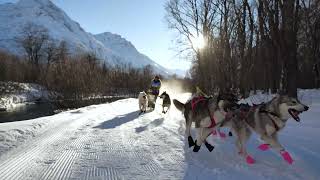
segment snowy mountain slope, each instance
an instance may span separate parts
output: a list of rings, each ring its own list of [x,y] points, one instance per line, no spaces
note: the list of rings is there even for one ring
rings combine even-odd
[[[96,105],[58,114],[53,116],[28,121],[0,124],[0,144],[12,145],[9,150],[0,154],[0,179],[183,179],[190,180],[199,179],[204,180],[208,179],[249,180],[298,180],[302,179],[317,180],[320,174],[318,170],[320,159],[319,153],[320,147],[318,140],[320,124],[317,117],[320,112],[320,95],[319,91],[310,91],[305,95],[319,100],[313,101],[309,111],[301,115],[302,122],[298,124],[294,121],[289,120],[288,126],[280,134],[280,141],[294,157],[294,165],[289,165],[283,161],[279,155],[273,151],[261,152],[256,148],[260,143],[256,137],[251,138],[248,144],[248,150],[256,160],[256,164],[248,165],[236,152],[233,136],[226,139],[210,136],[208,140],[215,144],[214,152],[209,152],[203,146],[198,153],[194,153],[188,146],[184,136],[185,122],[181,114],[173,107],[166,116],[161,113],[161,101],[157,103],[155,111],[138,116],[138,99],[127,99],[108,104]],[[176,94],[175,97],[182,101],[188,98],[188,94]],[[19,137],[20,143],[13,143],[15,137]],[[34,132],[31,136],[29,131]]]
[[[99,34],[95,35],[94,35],[96,39],[103,43],[104,46],[108,48],[113,50],[116,54],[122,57],[126,63],[130,63],[134,66],[141,66],[141,67],[151,64],[149,63],[153,61],[150,58],[145,55],[138,52],[136,48],[132,45],[132,43],[123,38],[119,35],[108,32],[107,32]],[[158,64],[154,62],[151,65],[154,67],[156,67],[158,71],[161,70],[160,72],[165,72],[169,73],[169,71]]]
[[[106,42],[103,43],[98,40],[91,34],[84,31],[78,23],[74,21],[62,10],[49,0],[21,0],[14,4],[10,3],[0,5],[0,49],[5,49],[18,55],[22,55],[23,50],[15,40],[17,37],[21,37],[21,33],[22,29],[26,24],[31,22],[46,27],[49,31],[50,36],[57,41],[66,41],[71,52],[71,53],[86,52],[93,52],[100,58],[105,60],[112,65],[119,64],[130,63],[135,67],[141,67],[150,63],[154,68],[154,69],[160,72],[164,72],[165,68],[161,67],[150,59],[136,51],[135,53],[131,53],[130,56],[136,57],[130,60],[127,56],[123,56],[119,51],[118,47],[113,47]],[[133,45],[128,42],[122,46],[122,51],[131,51],[126,49],[130,49],[134,48]],[[118,38],[114,39],[111,39],[113,43],[117,43]],[[127,40],[121,39],[121,43]],[[129,44],[131,46],[125,46]]]

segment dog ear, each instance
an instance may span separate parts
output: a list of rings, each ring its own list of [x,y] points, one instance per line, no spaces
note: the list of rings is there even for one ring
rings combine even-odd
[[[281,99],[285,96],[278,94],[276,94],[274,98],[273,97],[271,101],[273,101],[279,103],[283,100]]]

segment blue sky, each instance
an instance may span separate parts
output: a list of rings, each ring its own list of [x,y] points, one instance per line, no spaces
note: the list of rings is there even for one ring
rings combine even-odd
[[[94,34],[101,33],[106,31],[119,34],[128,40],[132,42],[139,51],[145,54],[155,61],[164,66],[171,69],[187,69],[190,63],[178,58],[175,51],[173,50],[175,46],[174,42],[172,41],[175,37],[173,32],[167,28],[167,24],[164,17],[165,13],[164,5],[167,0],[51,0],[61,8],[74,20],[80,23],[80,24],[85,30]],[[0,0],[0,3],[7,2],[12,2],[17,0]]]

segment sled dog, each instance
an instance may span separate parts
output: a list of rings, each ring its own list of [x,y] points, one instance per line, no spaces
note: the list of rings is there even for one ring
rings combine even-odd
[[[167,113],[171,105],[171,100],[169,94],[165,93],[167,92],[165,91],[159,96],[162,100],[163,98],[162,109],[163,109],[162,113],[165,113],[163,114]],[[165,109],[166,107],[166,111]]]
[[[309,107],[303,104],[296,98],[290,97],[286,95],[278,95],[270,101],[266,103],[261,104],[252,106],[245,104],[241,104],[240,107],[234,110],[233,117],[225,121],[222,126],[230,127],[232,132],[236,135],[236,145],[239,152],[242,156],[246,157],[247,163],[254,163],[253,158],[248,154],[245,146],[247,141],[251,135],[252,130],[259,135],[261,139],[265,144],[260,145],[258,149],[266,150],[270,147],[280,153],[284,160],[291,164],[293,160],[290,155],[280,143],[278,140],[278,132],[284,128],[287,122],[291,118],[299,123],[300,121],[299,114],[309,109]]]
[[[140,92],[138,97],[139,107],[140,112],[139,114],[145,113],[147,109],[148,105],[148,99],[147,94],[143,91],[141,92]]]
[[[225,96],[220,95],[216,97],[209,97],[199,96],[194,97],[186,102],[185,104],[175,99],[174,98],[173,102],[176,108],[183,113],[186,121],[186,134],[188,138],[188,143],[190,147],[194,146],[193,151],[198,152],[203,141],[210,152],[214,147],[208,143],[207,143],[206,139],[211,133],[215,129],[220,127],[222,122],[226,119],[230,111],[236,104],[233,100],[228,100],[230,99]],[[197,134],[197,139],[194,143],[191,133],[191,127],[193,121],[198,129]]]

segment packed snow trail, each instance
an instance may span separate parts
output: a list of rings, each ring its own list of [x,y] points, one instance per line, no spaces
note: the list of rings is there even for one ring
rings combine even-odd
[[[284,132],[280,134],[280,140],[292,155],[295,161],[293,165],[286,164],[279,155],[271,151],[261,152],[256,147],[261,143],[253,137],[250,141],[248,149],[256,160],[255,165],[247,165],[244,160],[240,158],[235,149],[233,136],[223,140],[216,137],[208,139],[215,144],[215,149],[211,153],[203,146],[197,154],[187,147],[184,135],[185,126],[182,114],[173,108],[165,115],[161,114],[161,108],[158,103],[155,111],[138,116],[138,104],[137,99],[125,99],[110,104],[96,105],[58,114],[44,119],[50,123],[45,126],[46,130],[40,131],[22,143],[2,153],[0,157],[0,179],[92,179],[180,179],[241,179],[249,180],[254,179],[316,179],[320,174],[318,170],[320,159],[319,154],[320,150],[318,141],[320,124],[316,116],[320,108],[319,103],[312,106],[310,111],[301,116],[302,120],[301,124],[290,122]],[[41,121],[36,119],[30,121],[0,124],[0,140],[2,130],[6,127],[19,132],[19,123],[28,124],[33,124]],[[179,99],[186,99],[184,96]]]

